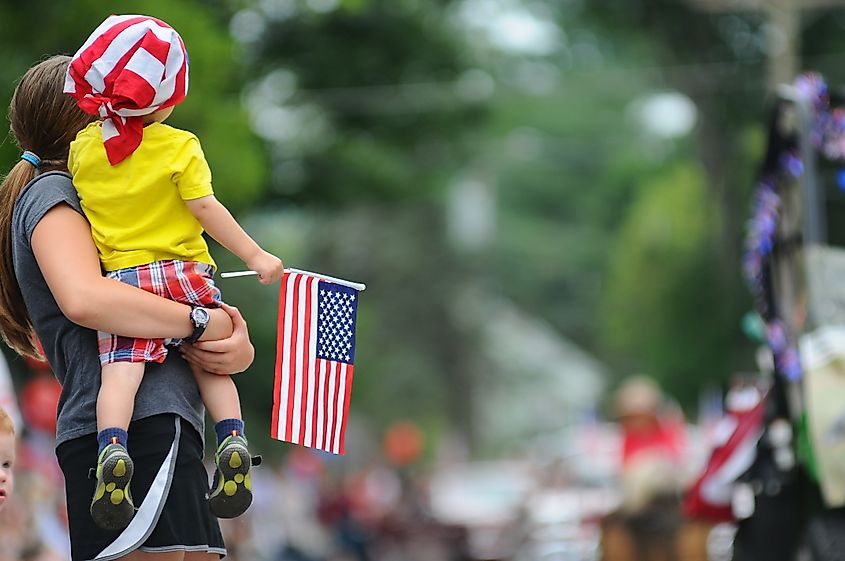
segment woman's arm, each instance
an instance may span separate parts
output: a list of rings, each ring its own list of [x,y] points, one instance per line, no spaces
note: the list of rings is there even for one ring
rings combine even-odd
[[[96,249],[91,237],[90,226],[82,215],[66,204],[60,204],[48,211],[33,230],[31,245],[40,269],[63,314],[70,320],[85,327],[128,337],[147,338],[183,338],[191,335],[193,327],[189,318],[190,306],[162,298],[148,292],[102,276]],[[233,335],[233,325],[229,314],[223,310],[211,310],[211,320],[201,340],[221,339]]]
[[[230,314],[234,327],[232,336],[222,340],[199,342],[192,345],[179,346],[179,350],[187,361],[198,366],[211,373],[229,375],[242,372],[250,366],[254,358],[254,349],[249,339],[247,325],[236,308],[223,304],[223,309]]]

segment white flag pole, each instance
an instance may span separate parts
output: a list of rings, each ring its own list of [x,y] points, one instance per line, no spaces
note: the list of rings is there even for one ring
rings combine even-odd
[[[284,272],[305,274],[320,278],[330,282],[350,287],[359,291],[363,291],[367,288],[365,284],[353,282],[322,274],[293,268],[286,268]],[[223,272],[220,274],[222,278],[231,278],[249,276],[255,276],[259,274],[256,271],[248,270],[241,271]]]

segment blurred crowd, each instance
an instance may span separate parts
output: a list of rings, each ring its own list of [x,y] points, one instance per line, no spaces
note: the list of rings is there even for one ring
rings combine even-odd
[[[382,449],[364,465],[338,460],[337,456],[290,445],[283,459],[253,470],[254,503],[243,517],[221,521],[230,561],[358,561],[383,560],[458,561],[465,558],[464,533],[434,520],[428,507],[426,478],[415,466],[423,450],[422,432],[410,422],[398,422],[385,433]],[[55,413],[61,389],[46,363],[29,360],[29,376],[15,393],[5,361],[0,361],[0,404],[9,412],[18,428],[18,450],[15,468],[16,489],[0,512],[0,561],[58,561],[70,558],[62,474],[54,457]]]
[[[253,484],[256,491],[254,503],[245,515],[232,520],[220,520],[231,561],[341,561],[396,560],[445,561],[463,559],[462,531],[436,523],[428,513],[421,481],[402,469],[379,461],[355,473],[338,473],[323,454],[295,448],[277,465],[266,464],[253,471]],[[0,561],[57,561],[69,558],[62,477],[54,458],[52,438],[40,431],[27,430],[19,445],[16,490],[6,508],[0,511]]]
[[[613,402],[614,423],[592,420],[530,443],[506,459],[469,462],[461,454],[435,453],[434,462],[420,462],[425,449],[432,447],[413,423],[402,420],[387,430],[377,451],[354,461],[296,446],[286,446],[286,456],[253,470],[254,503],[243,517],[221,521],[230,561],[468,561],[474,559],[606,561],[672,558],[666,544],[685,544],[685,559],[706,559],[704,548],[710,526],[690,527],[683,522],[681,496],[702,464],[709,448],[700,426],[687,425],[678,407],[649,379],[636,377],[621,385]],[[60,560],[69,558],[62,475],[54,457],[55,405],[60,389],[47,370],[36,366],[19,395],[21,425],[16,474],[16,492],[0,515],[0,561]]]
[[[0,561],[61,561],[69,559],[70,553],[67,532],[63,479],[55,459],[53,437],[41,430],[27,430],[24,437],[19,442],[17,460],[15,468],[15,490],[4,509],[0,510]]]

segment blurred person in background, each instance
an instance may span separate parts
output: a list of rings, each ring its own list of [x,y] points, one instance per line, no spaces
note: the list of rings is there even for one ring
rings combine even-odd
[[[16,456],[16,434],[12,419],[4,409],[0,408],[0,561],[7,561],[18,560],[30,541],[28,537],[31,518],[31,513],[27,510],[25,501],[13,501],[12,496],[15,482],[14,471]]]
[[[0,410],[0,510],[2,510],[6,502],[13,492],[14,486],[14,480],[13,469],[15,461],[16,451],[16,445],[15,430],[13,422],[11,418],[2,407]]]
[[[671,561],[677,559],[676,540],[681,523],[680,494],[685,483],[683,454],[685,440],[683,418],[676,408],[671,407],[657,384],[648,377],[636,376],[625,381],[615,395],[614,408],[621,427],[622,444],[621,457],[621,506],[614,519],[619,522],[631,538],[636,561]]]
[[[208,475],[202,463],[204,410],[187,361],[173,352],[163,364],[150,367],[139,389],[128,437],[139,452],[135,460],[135,498],[140,506],[142,521],[123,532],[99,530],[88,513],[95,483],[87,476],[97,449],[95,405],[100,373],[95,329],[140,338],[187,338],[194,332],[190,307],[103,277],[90,231],[67,170],[68,145],[91,118],[78,109],[73,99],[61,92],[70,57],[56,56],[37,64],[24,74],[13,95],[9,115],[12,135],[24,154],[5,178],[0,189],[0,287],[0,329],[7,343],[21,355],[38,356],[33,341],[34,331],[43,344],[50,365],[63,386],[57,417],[57,454],[65,481],[72,560],[92,559],[102,553],[110,559],[170,561],[216,559],[226,553],[218,523],[207,508]],[[245,323],[236,308],[209,309],[210,319],[202,340],[228,337],[186,348],[185,354],[211,372],[227,375],[245,370],[255,357]]]

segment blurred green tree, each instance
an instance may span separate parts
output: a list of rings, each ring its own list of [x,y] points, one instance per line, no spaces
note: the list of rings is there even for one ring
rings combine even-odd
[[[257,131],[267,139],[274,165],[273,192],[286,202],[334,205],[426,200],[442,190],[446,179],[465,160],[471,146],[464,132],[484,116],[483,104],[472,103],[461,91],[461,79],[472,64],[460,36],[451,28],[443,3],[388,0],[360,0],[328,3],[278,3],[286,8],[278,12],[257,1],[234,16],[233,31],[244,40],[253,79],[245,96]]]
[[[628,190],[633,202],[609,262],[603,288],[600,341],[607,345],[608,358],[624,375],[639,370],[655,375],[692,405],[697,390],[708,381],[726,380],[735,371],[753,367],[751,346],[739,331],[740,318],[750,305],[739,267],[750,189],[762,152],[761,131],[767,92],[765,80],[765,20],[759,13],[700,13],[691,2],[657,1],[582,3],[579,13],[582,22],[596,29],[609,53],[625,53],[632,45],[639,59],[627,59],[641,77],[650,76],[653,90],[680,91],[694,102],[698,117],[691,143],[684,143],[671,159],[694,172],[680,173],[676,170],[633,180],[638,185],[660,184],[673,176],[675,194],[669,185]],[[685,234],[700,241],[684,247],[682,239],[675,240],[671,265],[652,253],[646,238],[629,236],[645,213],[661,210],[669,216],[697,206],[704,210],[705,223],[694,222],[703,232]],[[645,322],[654,329],[637,329],[638,322]],[[667,203],[658,202],[654,193],[661,192]]]
[[[352,409],[376,431],[399,418],[410,417],[432,432],[453,430],[467,436],[473,432],[471,399],[474,377],[472,357],[480,353],[470,334],[455,323],[454,305],[460,286],[469,276],[468,268],[445,239],[443,194],[474,149],[472,131],[485,118],[484,77],[474,74],[471,53],[449,19],[449,2],[349,0],[341,2],[243,2],[230,27],[244,47],[250,81],[243,96],[254,128],[267,142],[273,172],[267,208],[299,209],[309,231],[303,252],[292,248],[280,253],[289,265],[362,281],[369,285],[361,300],[358,364],[360,373],[353,388]],[[242,387],[246,393],[267,403],[267,389],[245,377]],[[296,209],[278,216],[277,236],[284,247],[285,220],[295,220]],[[270,369],[269,353],[262,354],[254,368]],[[242,302],[250,314],[257,313],[261,303]]]
[[[178,30],[186,45],[190,58],[190,89],[187,98],[176,110],[167,123],[193,131],[200,139],[214,175],[215,190],[220,199],[235,211],[247,209],[259,200],[266,189],[268,174],[266,154],[262,143],[252,132],[239,98],[243,79],[243,69],[237,62],[240,53],[228,33],[227,22],[229,13],[221,7],[198,0],[175,2],[164,0],[129,0],[120,4],[121,13],[142,13],[161,18]],[[9,100],[16,81],[34,62],[54,54],[73,54],[96,26],[115,9],[95,0],[56,3],[43,0],[35,0],[24,6],[18,3],[0,3],[0,20],[5,25],[0,41],[0,56],[6,62],[0,69],[0,98]],[[0,145],[0,162],[4,162],[3,169],[8,169],[18,156],[17,149],[11,141]],[[33,29],[33,16],[38,13],[37,29]]]
[[[616,240],[610,256],[602,312],[607,348],[626,357],[637,357],[628,364],[658,378],[664,388],[686,403],[694,403],[699,389],[728,369],[731,357],[726,351],[739,336],[739,324],[730,330],[730,310],[723,303],[718,281],[717,226],[720,220],[719,210],[707,193],[705,174],[697,164],[685,163],[672,166],[661,175],[642,185]]]

